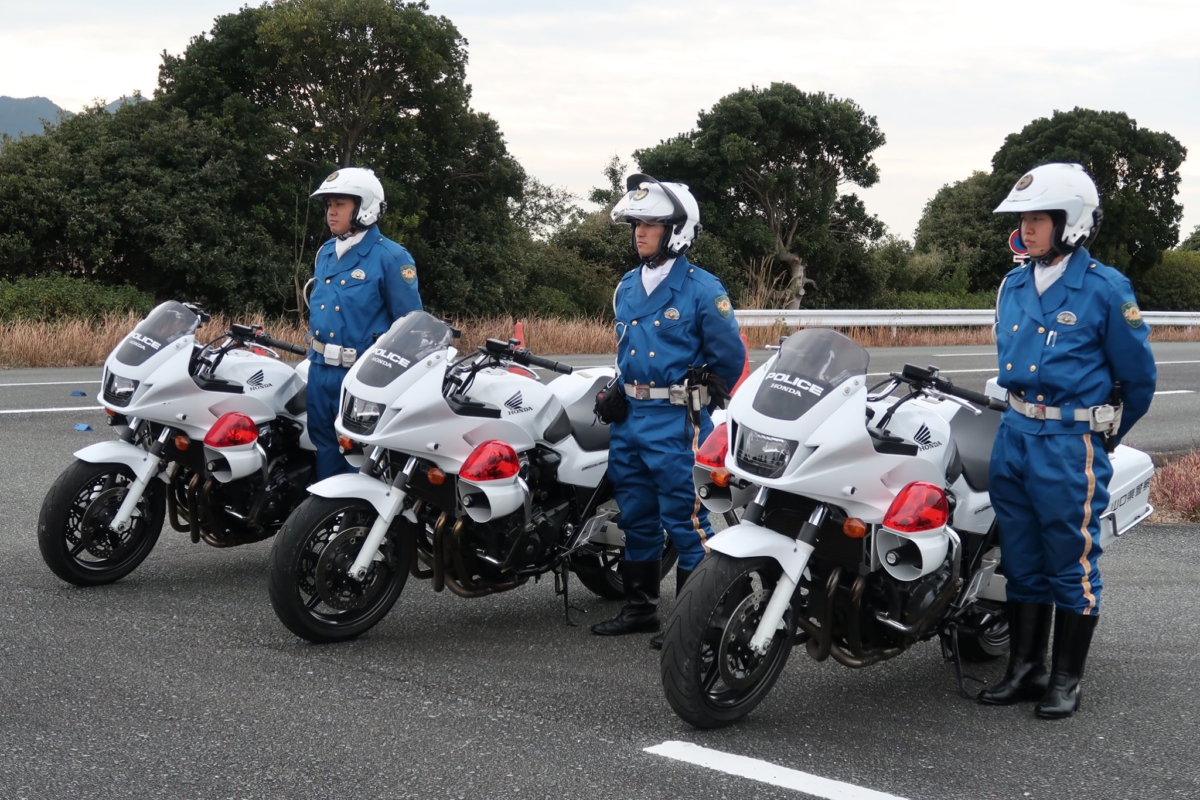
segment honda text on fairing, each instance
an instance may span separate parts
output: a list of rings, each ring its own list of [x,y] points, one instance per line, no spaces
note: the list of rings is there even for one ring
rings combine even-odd
[[[360,472],[329,477],[309,488],[312,495],[291,516],[274,544],[270,573],[270,600],[280,620],[296,635],[314,642],[344,641],[368,630],[388,613],[410,576],[429,579],[436,592],[446,588],[463,597],[479,597],[516,588],[531,578],[553,572],[565,603],[569,570],[594,592],[606,598],[620,599],[623,587],[616,566],[625,550],[607,477],[609,430],[593,413],[597,392],[614,378],[614,368],[573,369],[536,356],[513,342],[494,341],[459,360],[452,344],[459,332],[425,312],[413,312],[398,320],[352,368],[344,381],[337,430],[342,448]],[[545,385],[529,365],[565,374]],[[668,546],[663,569],[670,569],[676,555]]]
[[[120,440],[84,447],[47,493],[39,519],[39,546],[46,564],[64,581],[83,586],[111,583],[134,571],[154,547],[166,517],[175,529],[219,548],[259,541],[274,534],[303,497],[314,472],[314,454],[306,429],[305,396],[307,361],[294,368],[277,359],[275,348],[303,355],[304,348],[273,339],[257,327],[236,325],[206,345],[198,344],[195,332],[210,318],[199,307],[172,301],[159,305],[110,354],[103,369],[101,401]]]
[[[699,449],[693,474],[699,497],[711,511],[725,513],[744,507],[742,521],[709,539],[710,552],[689,580],[668,622],[660,668],[666,697],[679,716],[696,727],[713,728],[736,722],[763,701],[780,675],[793,646],[801,643],[817,662],[830,658],[858,669],[897,656],[916,643],[938,636],[962,683],[961,661],[996,658],[1008,649],[1008,628],[995,518],[987,491],[990,454],[1005,396],[992,378],[986,396],[956,387],[934,368],[906,367],[869,391],[867,383],[868,352],[855,342],[831,330],[810,329],[786,338],[776,356],[750,376],[732,399],[726,419]],[[1148,455],[1122,444],[1112,455],[1111,505],[1102,518],[1102,545],[1149,516],[1148,487],[1154,469]],[[909,393],[892,396],[903,385]]]

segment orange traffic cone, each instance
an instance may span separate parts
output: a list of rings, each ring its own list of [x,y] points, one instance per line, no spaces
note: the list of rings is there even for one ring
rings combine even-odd
[[[518,343],[518,347],[525,347],[525,343],[523,329],[523,323],[520,321],[516,321],[513,337]]]
[[[745,335],[741,333],[741,339],[743,344],[745,355],[744,367],[741,376],[731,391],[730,395],[731,397],[745,381],[751,373],[750,366],[748,342]]]

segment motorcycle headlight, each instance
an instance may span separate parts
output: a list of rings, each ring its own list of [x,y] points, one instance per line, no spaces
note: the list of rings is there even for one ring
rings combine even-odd
[[[385,408],[384,404],[367,401],[348,394],[342,417],[344,427],[359,434],[371,434],[378,423],[379,419]]]
[[[116,375],[110,371],[105,377],[103,388],[103,394],[105,401],[115,406],[124,407],[128,405],[139,385],[138,381]]]
[[[735,456],[739,467],[760,477],[775,478],[781,476],[798,447],[798,442],[768,435],[743,427],[738,442]]]

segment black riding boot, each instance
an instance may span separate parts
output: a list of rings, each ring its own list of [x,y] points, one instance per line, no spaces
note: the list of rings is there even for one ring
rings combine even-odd
[[[661,560],[647,561],[622,561],[620,567],[623,576],[626,604],[616,618],[593,625],[591,629],[594,634],[608,636],[622,635],[643,632],[657,632],[660,628],[659,604],[660,596],[659,585],[661,573]]]
[[[1079,708],[1081,697],[1080,681],[1083,676],[1085,663],[1098,619],[1097,615],[1082,615],[1059,608],[1056,615],[1053,651],[1053,665],[1047,692],[1035,708],[1036,716],[1046,719],[1057,719],[1070,716]]]
[[[1045,692],[1049,681],[1045,663],[1054,605],[1009,601],[1007,605],[1010,639],[1010,656],[1005,676],[999,684],[981,691],[977,697],[979,703],[994,705],[1011,705],[1021,701],[1039,700]]]
[[[693,571],[677,567],[676,574],[676,599],[681,594],[683,586]],[[653,649],[662,650],[665,633],[660,632],[650,639],[650,645]]]

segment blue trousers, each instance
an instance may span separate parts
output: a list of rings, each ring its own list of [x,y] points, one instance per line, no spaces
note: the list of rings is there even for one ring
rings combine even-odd
[[[1008,600],[1032,603],[1053,603],[1060,608],[1084,615],[1098,614],[1102,585],[1098,562],[1101,554],[1099,517],[1108,506],[1112,468],[1100,435],[1091,433],[1042,435],[1026,434],[1002,424],[998,431],[990,462],[989,493],[997,518],[1002,556],[1001,570],[1007,579]]]
[[[694,569],[706,553],[705,539],[712,535],[707,513],[696,496],[692,475],[695,451],[713,427],[706,411],[700,429],[685,424],[686,412],[682,406],[661,406],[640,409],[635,404],[625,422],[612,426],[608,473],[621,514],[621,525],[626,537],[626,560],[647,561],[661,558],[665,543],[664,530],[674,544],[679,556],[678,565],[684,569]]]
[[[340,452],[334,424],[340,412],[339,404],[341,384],[349,369],[344,367],[315,363],[310,364],[306,394],[307,404],[307,421],[310,438],[316,448],[317,481],[354,470]]]

